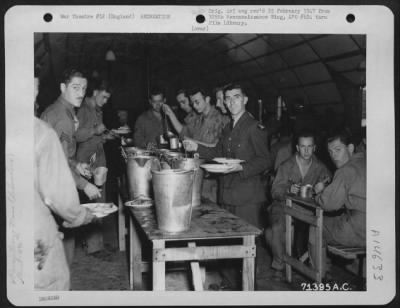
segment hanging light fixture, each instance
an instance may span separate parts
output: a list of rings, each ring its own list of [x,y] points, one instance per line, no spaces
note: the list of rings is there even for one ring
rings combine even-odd
[[[114,50],[108,49],[105,55],[105,60],[108,61],[112,62],[116,61],[116,56],[114,52],[112,51]]]

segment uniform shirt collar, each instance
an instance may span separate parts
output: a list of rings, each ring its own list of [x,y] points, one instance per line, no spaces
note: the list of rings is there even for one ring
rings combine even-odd
[[[234,127],[242,120],[246,118],[245,114],[247,114],[245,110],[239,117],[232,121],[232,127]]]
[[[74,106],[62,97],[62,95],[60,95],[57,100],[59,102],[74,116],[75,114]]]

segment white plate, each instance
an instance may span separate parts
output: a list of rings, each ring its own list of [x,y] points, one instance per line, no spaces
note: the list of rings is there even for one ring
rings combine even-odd
[[[121,128],[117,129],[112,129],[112,132],[118,134],[127,134],[131,132],[131,129],[124,129]]]
[[[239,159],[228,158],[216,157],[218,158],[214,158],[213,160],[219,163],[226,164],[239,164],[246,161]]]
[[[153,206],[154,203],[152,199],[139,198],[137,199],[125,202],[125,206],[137,208],[147,208]]]
[[[89,209],[92,213],[94,215],[99,218],[106,216],[118,210],[117,206],[112,203],[86,203],[88,204],[83,204],[81,205]]]
[[[213,173],[219,173],[227,171],[233,167],[233,166],[225,164],[203,164],[199,166],[203,168],[207,171]]]

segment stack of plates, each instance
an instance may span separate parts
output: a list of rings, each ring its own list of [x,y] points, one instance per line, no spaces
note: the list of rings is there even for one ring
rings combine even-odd
[[[224,164],[203,164],[199,166],[201,167],[207,171],[211,173],[223,173],[234,167],[232,165]]]
[[[239,159],[227,158],[217,157],[219,158],[214,158],[213,160],[219,163],[224,164],[239,164],[243,162],[245,162],[246,161]]]
[[[85,204],[82,204],[82,207],[83,206],[91,211],[93,215],[94,215],[99,218],[106,216],[118,210],[117,206],[112,203],[89,203]]]
[[[141,197],[134,200],[128,201],[125,203],[125,207],[126,206],[137,208],[145,208],[153,206],[154,203],[152,199],[148,198]]]

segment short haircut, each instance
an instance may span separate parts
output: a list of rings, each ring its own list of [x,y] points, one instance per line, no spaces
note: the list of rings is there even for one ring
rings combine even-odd
[[[178,89],[176,92],[176,96],[181,95],[179,94],[183,94],[186,98],[189,98],[188,91],[184,88],[180,88],[182,89]]]
[[[209,96],[207,91],[205,91],[207,90],[201,87],[194,87],[192,88],[188,91],[189,96],[192,96],[198,93],[200,93],[204,98],[208,96]]]
[[[216,96],[216,93],[220,91],[224,91],[224,87],[222,86],[218,86],[214,88],[213,91],[212,90],[214,96]]]
[[[238,84],[231,84],[227,85],[224,89],[224,96],[228,90],[229,91],[236,89],[240,89],[243,94],[243,95],[247,96],[246,91],[242,85]]]
[[[106,79],[95,78],[90,80],[89,81],[87,95],[92,96],[94,91],[96,90],[99,91],[104,91],[108,93],[112,93],[112,88],[110,84]]]
[[[62,83],[66,84],[66,85],[70,83],[70,82],[74,77],[78,77],[87,79],[87,75],[86,74],[83,70],[73,68],[69,68],[65,70],[64,70],[62,75],[61,82]]]
[[[153,97],[151,96],[162,95],[164,99],[165,98],[166,98],[165,90],[161,87],[160,86],[156,86],[156,87],[151,88],[149,95],[149,98]]]
[[[336,140],[340,140],[344,145],[354,144],[352,134],[349,128],[345,127],[340,127],[335,129],[328,135],[327,142],[328,143],[330,143]]]
[[[296,137],[296,144],[298,144],[301,137],[302,138],[313,138],[314,143],[314,145],[316,141],[316,137],[314,133],[315,132],[313,132],[309,130],[303,130],[299,132]]]

